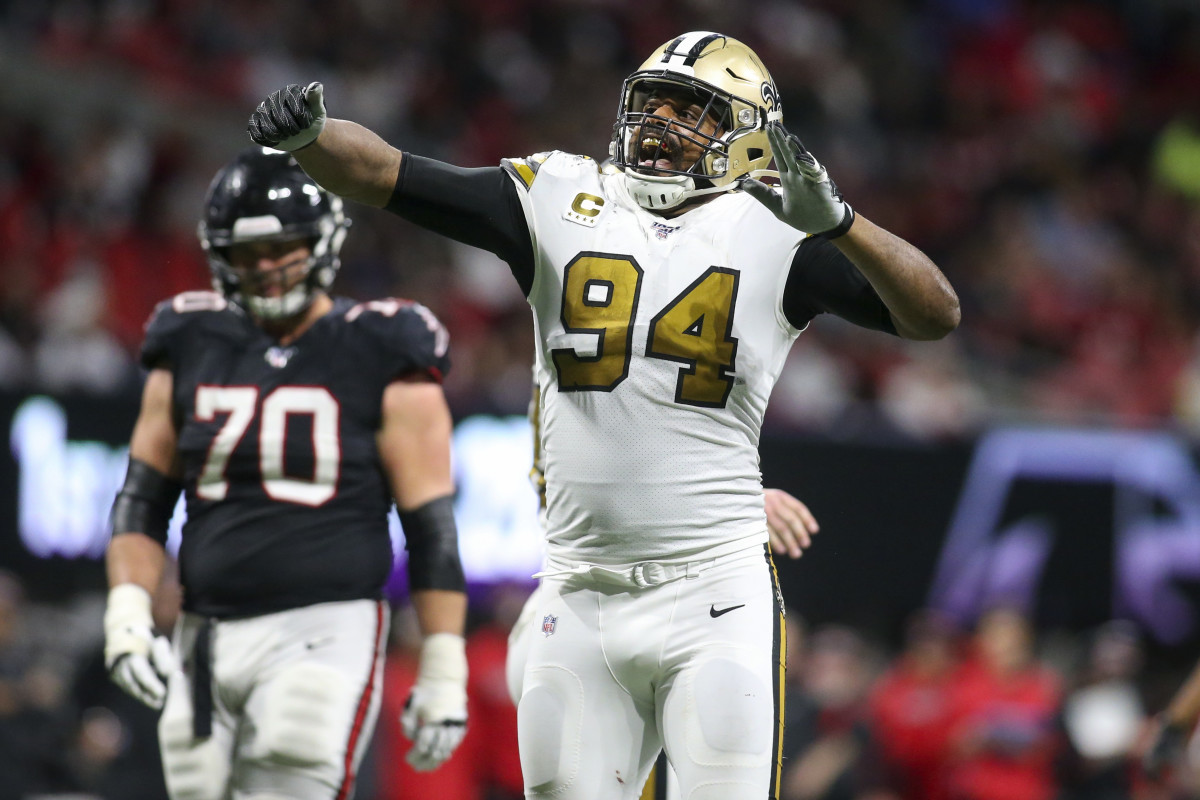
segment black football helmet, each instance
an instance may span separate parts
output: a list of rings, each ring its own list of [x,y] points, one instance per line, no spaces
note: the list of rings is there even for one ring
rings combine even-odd
[[[291,318],[310,306],[316,292],[330,287],[340,263],[338,255],[350,222],[343,212],[343,199],[325,190],[307,175],[289,153],[263,147],[246,149],[216,174],[209,189],[197,233],[208,260],[215,290],[261,319],[275,320]],[[239,244],[264,241],[285,241],[308,238],[312,252],[302,281],[279,297],[262,297],[242,286],[242,275],[230,263],[230,247]]]

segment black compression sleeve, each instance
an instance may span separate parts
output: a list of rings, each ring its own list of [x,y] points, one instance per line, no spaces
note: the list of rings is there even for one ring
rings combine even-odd
[[[399,511],[399,517],[405,537],[408,554],[408,571],[410,590],[437,589],[455,591],[465,591],[465,580],[458,549],[457,535],[451,496],[446,496],[431,501],[411,511]]]
[[[124,485],[117,495],[112,510],[112,535],[133,532],[142,533],[163,544],[166,542],[168,526],[181,490],[181,484],[143,461],[131,457]]]
[[[513,181],[500,167],[464,168],[404,152],[395,188],[386,209],[418,225],[463,243],[490,251],[508,263],[523,292],[527,295],[533,282],[533,250],[529,228]]]
[[[871,285],[847,257],[830,242],[820,236],[812,236],[805,239],[796,252],[784,289],[783,308],[786,318],[795,328],[802,328],[819,313],[831,313],[862,327],[897,334],[888,310]]]

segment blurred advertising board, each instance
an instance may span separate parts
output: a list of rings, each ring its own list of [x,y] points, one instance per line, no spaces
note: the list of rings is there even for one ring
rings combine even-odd
[[[1168,432],[1002,427],[971,441],[933,444],[835,440],[810,436],[765,436],[760,448],[764,482],[802,497],[823,526],[813,548],[798,561],[776,558],[787,604],[812,622],[846,622],[888,635],[915,609],[932,605],[967,623],[992,604],[1017,605],[1033,615],[1041,627],[1080,630],[1113,618],[1133,619],[1160,645],[1185,648],[1200,639],[1200,475],[1192,442]],[[112,497],[123,479],[127,456],[124,445],[136,414],[137,398],[50,397],[0,394],[0,432],[7,444],[0,459],[0,566],[23,576],[32,596],[50,601],[81,589],[103,587],[102,561]],[[536,496],[530,483],[531,433],[523,417],[477,417],[460,420],[454,433],[456,504],[464,568],[473,585],[529,580],[542,560]],[[402,535],[393,517],[395,551],[402,553]],[[172,546],[178,537],[181,510],[173,523]]]

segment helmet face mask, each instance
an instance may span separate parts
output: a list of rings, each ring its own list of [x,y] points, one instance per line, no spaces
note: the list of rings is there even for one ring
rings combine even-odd
[[[198,232],[217,291],[261,320],[278,321],[294,317],[308,308],[317,294],[330,286],[340,264],[338,256],[349,222],[343,212],[341,199],[327,192],[308,177],[288,153],[256,146],[240,154],[217,174],[210,186]],[[307,244],[311,254],[301,263],[290,263],[260,274],[234,265],[230,255],[233,247],[261,242]],[[269,286],[282,283],[280,292],[272,292]]]
[[[313,242],[307,238],[271,241],[243,242],[222,249],[221,256],[227,264],[224,280],[235,285],[239,301],[257,318],[268,320],[281,320],[291,318],[305,309],[311,303],[314,288],[313,273],[318,261],[311,249]],[[259,268],[258,261],[269,258],[275,265],[265,269]]]
[[[782,120],[775,84],[757,56],[743,43],[716,33],[692,31],[664,44],[624,83],[610,151],[614,164],[624,169],[630,190],[642,206],[660,211],[671,208],[696,195],[736,188],[737,182],[752,171],[767,168],[773,158],[766,132],[767,122]],[[694,120],[667,120],[649,114],[647,104],[658,94],[689,98],[704,112]],[[681,163],[672,145],[677,141],[697,155],[693,163]],[[658,137],[661,153],[653,150],[655,127],[663,135]]]
[[[625,153],[625,165],[639,173],[654,175],[675,174],[710,178],[712,162],[724,156],[727,144],[719,134],[732,128],[729,101],[713,92],[704,97],[688,84],[659,78],[638,78],[627,81],[630,85],[625,90],[629,98],[629,109],[618,124],[621,128],[620,137]],[[662,102],[662,98],[682,98],[681,102],[693,109],[694,123],[688,125],[688,120],[668,119],[653,112]],[[695,156],[690,163],[682,163],[686,150]],[[658,164],[665,160],[670,164]]]

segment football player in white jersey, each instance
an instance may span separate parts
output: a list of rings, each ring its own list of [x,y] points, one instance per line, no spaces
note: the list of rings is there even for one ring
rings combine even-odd
[[[798,559],[812,543],[812,537],[820,531],[817,520],[805,503],[784,490],[767,488],[764,492],[764,509],[771,553]],[[515,705],[519,704],[523,688],[525,667],[531,642],[535,633],[534,619],[539,605],[538,586],[526,601],[508,638],[508,651],[506,655],[506,678],[510,697]],[[529,417],[534,435],[533,442],[533,463],[530,472],[530,479],[539,498],[539,518],[544,525],[546,517],[546,490],[544,452],[540,439],[541,425],[540,391],[535,383],[529,408]]]
[[[959,302],[945,277],[920,250],[852,211],[816,159],[784,129],[777,90],[764,65],[746,45],[719,33],[691,31],[663,45],[625,81],[607,169],[585,156],[554,152],[504,160],[498,168],[465,169],[401,151],[358,124],[326,117],[322,84],[291,85],[270,95],[249,118],[252,140],[291,151],[309,174],[331,192],[390,211],[466,243],[489,249],[506,261],[534,311],[547,493],[547,561],[518,713],[526,797],[583,800],[636,797],[660,748],[666,751],[687,800],[778,796],[784,664],[780,597],[770,558],[757,446],[767,400],[793,341],[815,315],[828,311],[863,326],[914,339],[938,339],[958,326]],[[761,182],[773,159],[778,186]]]

